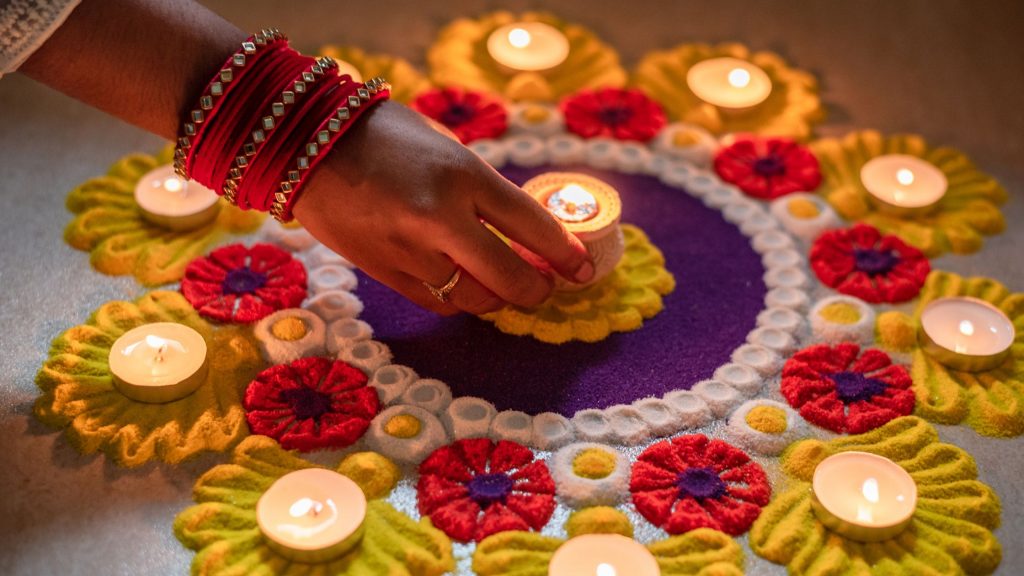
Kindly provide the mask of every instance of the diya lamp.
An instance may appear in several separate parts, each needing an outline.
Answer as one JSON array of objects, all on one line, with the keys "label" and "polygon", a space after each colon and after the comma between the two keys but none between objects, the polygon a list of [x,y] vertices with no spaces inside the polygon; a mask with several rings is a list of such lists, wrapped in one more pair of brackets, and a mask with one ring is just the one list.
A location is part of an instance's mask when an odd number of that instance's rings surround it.
[{"label": "diya lamp", "polygon": [[359,486],[349,478],[331,470],[316,468],[309,468],[288,473],[277,480],[259,498],[256,508],[257,524],[269,547],[286,558],[303,563],[319,563],[331,561],[351,550],[363,537],[363,524],[367,509],[367,500]]},{"label": "diya lamp", "polygon": [[128,331],[114,342],[107,357],[114,387],[125,396],[139,402],[154,403],[165,403],[180,399],[194,392],[206,379],[208,370],[206,342],[198,332],[186,325],[170,322],[162,322],[143,325]]},{"label": "diya lamp", "polygon": [[522,189],[534,198],[571,232],[580,239],[592,257],[595,273],[591,281],[581,285],[560,279],[556,280],[556,290],[574,291],[583,289],[596,283],[610,274],[622,258],[625,250],[625,241],[619,225],[621,214],[621,202],[618,192],[608,184],[594,177],[577,173],[552,172],[537,176],[525,183]]},{"label": "diya lamp", "polygon": [[134,198],[144,218],[154,224],[171,230],[184,231],[200,228],[215,219],[220,209],[219,195],[197,182],[184,180],[176,175],[172,165],[163,165],[145,174],[135,186]]},{"label": "diya lamp", "polygon": [[830,530],[845,537],[862,542],[876,542],[890,539],[901,533],[911,522],[917,503],[917,486],[908,472],[892,460],[868,452],[848,451],[829,456],[820,462],[814,472],[812,482],[812,509],[820,521]]},{"label": "diya lamp", "polygon": [[945,195],[948,185],[945,175],[934,165],[918,157],[900,154],[889,154],[873,158],[863,165],[860,172],[861,182],[868,193],[871,202],[879,211],[898,216],[914,216],[929,213]]},{"label": "diya lamp", "polygon": [[700,99],[727,113],[742,112],[753,108],[765,101],[772,91],[772,83],[766,72],[761,68],[744,60],[728,57],[706,59],[695,64],[688,70],[686,80],[689,89]]},{"label": "diya lamp", "polygon": [[1009,317],[993,305],[980,299],[968,297],[948,297],[935,300],[926,305],[920,314],[919,341],[924,351],[944,365],[955,370],[974,372],[989,370],[1002,364],[1009,355],[1016,336],[1016,330]]}]

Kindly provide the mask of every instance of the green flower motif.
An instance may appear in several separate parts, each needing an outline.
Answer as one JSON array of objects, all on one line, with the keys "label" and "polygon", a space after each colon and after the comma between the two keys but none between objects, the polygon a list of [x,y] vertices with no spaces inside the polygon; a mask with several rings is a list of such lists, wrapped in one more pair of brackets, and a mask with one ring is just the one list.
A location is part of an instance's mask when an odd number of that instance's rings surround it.
[{"label": "green flower motif", "polygon": [[[1001,562],[1001,546],[992,532],[1000,523],[1001,506],[998,497],[990,487],[978,481],[976,463],[963,449],[939,442],[936,430],[920,418],[907,415],[865,434],[838,438],[832,441],[804,440],[789,447],[781,459],[788,486],[761,513],[750,532],[750,545],[755,553],[773,562],[785,565],[791,575],[990,574]],[[864,543],[849,540],[826,529],[811,509],[811,482],[815,467],[826,457],[844,451],[866,451],[891,459],[908,471],[918,486],[918,501],[911,525],[897,537],[884,542]]]},{"label": "green flower motif", "polygon": [[[48,358],[37,375],[36,382],[43,392],[35,403],[34,414],[43,424],[64,430],[70,443],[82,453],[104,452],[120,466],[135,467],[154,460],[175,464],[206,451],[224,451],[230,449],[249,433],[240,399],[242,391],[264,366],[259,349],[249,328],[230,326],[215,329],[198,315],[188,302],[178,292],[156,291],[143,296],[134,303],[119,301],[105,303],[83,324],[69,329],[53,341]],[[153,322],[177,322],[193,328],[203,336],[208,346],[209,371],[206,382],[189,396],[167,404],[148,404],[129,399],[114,388],[108,362],[109,350],[117,338],[130,329]]]},{"label": "green flower motif", "polygon": [[[726,534],[706,528],[702,528],[649,544],[647,548],[658,562],[662,576],[739,576],[743,574],[743,552],[739,544]],[[524,531],[509,531],[492,535],[479,543],[473,557],[473,571],[480,576],[547,576],[549,564],[554,553],[567,540]],[[571,516],[567,528],[571,536],[598,533],[616,533],[631,537],[632,527],[623,512],[607,507],[595,507],[578,511]]]},{"label": "green flower motif", "polygon": [[[651,52],[644,56],[634,71],[632,83],[663,105],[673,120],[700,125],[714,134],[745,132],[769,136],[781,136],[803,141],[811,138],[812,126],[824,119],[825,111],[818,94],[817,80],[808,72],[791,67],[777,54],[765,51],[752,52],[744,45],[733,43],[715,44],[682,44],[669,50]],[[720,109],[702,100],[689,89],[686,78],[690,68],[702,61],[722,57],[730,57],[751,62],[765,71],[772,83],[772,91],[764,102],[744,112],[723,113]]]},{"label": "green flower motif", "polygon": [[[364,536],[355,547],[339,559],[324,564],[308,564],[293,562],[279,555],[266,545],[256,520],[256,505],[261,495],[279,478],[293,471],[315,466],[282,448],[271,438],[251,435],[236,448],[232,463],[216,466],[201,477],[194,486],[194,498],[197,503],[179,514],[174,523],[175,534],[182,544],[197,552],[192,564],[193,575],[256,575],[277,576],[300,575],[397,576],[438,576],[455,568],[450,540],[425,519],[417,523],[380,499],[370,499],[364,524]],[[382,458],[365,458],[359,467],[380,463],[382,474],[389,474],[393,464]],[[353,480],[366,490],[364,480],[373,476],[369,474]],[[343,461],[339,472],[351,470]]]},{"label": "green flower motif", "polygon": [[392,85],[391,94],[391,99],[405,104],[413,99],[418,95],[431,87],[430,81],[418,70],[407,61],[398,57],[382,54],[370,54],[357,47],[330,45],[321,46],[320,53],[350,64],[359,71],[364,80],[379,76],[384,78]]},{"label": "green flower motif", "polygon": [[[945,271],[933,271],[927,279],[911,316],[893,311],[880,315],[876,321],[877,340],[880,346],[895,352],[910,353],[911,373],[916,399],[915,413],[928,420],[944,424],[965,423],[982,435],[1006,437],[1024,435],[1024,293],[1011,293],[1004,285],[993,279],[981,277],[965,278]],[[1016,327],[1016,338],[1010,349],[1010,356],[1001,366],[982,372],[963,372],[946,367],[920,348],[916,337],[920,313],[927,304],[936,299],[954,296],[970,296],[989,302],[1006,314]]]},{"label": "green flower motif", "polygon": [[110,275],[133,275],[145,286],[156,286],[180,280],[188,263],[205,252],[227,233],[247,233],[257,229],[264,216],[260,213],[240,210],[222,201],[221,210],[214,221],[198,229],[186,231],[173,231],[154,225],[143,218],[134,199],[134,188],[142,176],[158,166],[171,163],[173,148],[167,147],[155,156],[135,154],[122,158],[111,167],[106,175],[89,180],[70,191],[66,201],[67,207],[75,216],[65,229],[64,238],[69,245],[79,250],[90,252],[90,262],[98,271]]},{"label": "green flower motif", "polygon": [[[581,90],[602,87],[622,87],[626,82],[626,71],[621,67],[617,52],[597,38],[593,32],[578,25],[566,23],[549,14],[530,12],[518,15],[503,11],[486,15],[476,19],[460,18],[442,30],[427,54],[431,80],[438,86],[459,86],[469,89],[499,94],[512,101],[530,100],[553,101]],[[559,29],[568,38],[570,50],[566,61],[545,71],[511,73],[491,57],[487,48],[488,37],[498,28],[516,22],[534,22],[541,22]]]},{"label": "green flower motif", "polygon": [[[823,181],[819,191],[843,218],[849,220],[865,222],[888,234],[894,234],[933,257],[949,252],[964,254],[979,251],[983,244],[983,235],[993,235],[1004,231],[1005,222],[999,207],[1008,198],[1005,189],[993,178],[977,169],[963,153],[948,147],[932,148],[918,135],[896,135],[885,137],[875,130],[848,133],[844,138],[825,138],[811,143],[810,148],[820,162]],[[922,216],[902,217],[877,211],[869,199],[869,194],[860,181],[860,169],[872,158],[888,154],[902,154],[916,156],[936,166],[947,178],[948,190],[931,213]]]}]

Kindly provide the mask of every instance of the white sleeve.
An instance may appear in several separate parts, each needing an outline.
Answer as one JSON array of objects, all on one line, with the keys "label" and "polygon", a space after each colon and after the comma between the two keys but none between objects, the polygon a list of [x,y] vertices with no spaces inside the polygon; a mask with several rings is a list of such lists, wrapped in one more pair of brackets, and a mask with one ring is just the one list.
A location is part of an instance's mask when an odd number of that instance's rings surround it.
[{"label": "white sleeve", "polygon": [[0,75],[15,71],[26,60],[59,28],[81,0],[0,0]]}]

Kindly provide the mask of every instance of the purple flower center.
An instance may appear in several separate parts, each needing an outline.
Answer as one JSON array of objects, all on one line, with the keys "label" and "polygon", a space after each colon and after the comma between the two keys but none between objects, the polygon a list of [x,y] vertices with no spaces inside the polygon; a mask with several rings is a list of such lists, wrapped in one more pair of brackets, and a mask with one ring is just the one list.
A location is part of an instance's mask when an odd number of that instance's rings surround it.
[{"label": "purple flower center", "polygon": [[476,112],[474,108],[460,103],[453,103],[441,114],[441,122],[447,126],[457,126],[470,121],[474,118]]},{"label": "purple flower center", "polygon": [[708,467],[688,468],[678,475],[676,483],[679,489],[681,497],[692,497],[696,499],[717,499],[726,494],[726,484],[712,468]]},{"label": "purple flower center", "polygon": [[504,502],[507,496],[511,493],[513,486],[513,480],[505,473],[481,474],[473,478],[467,485],[469,493],[469,497],[482,508],[485,508],[496,502]]},{"label": "purple flower center", "polygon": [[858,270],[872,276],[882,275],[886,274],[899,263],[900,259],[898,255],[892,251],[884,251],[871,248],[854,248],[855,265]]},{"label": "purple flower center", "polygon": [[331,411],[331,399],[330,395],[305,387],[291,389],[287,389],[281,392],[281,398],[285,401],[289,403],[297,419],[301,420],[312,419],[319,419],[322,415]]},{"label": "purple flower center", "polygon": [[233,294],[240,295],[253,293],[264,285],[267,281],[267,276],[263,273],[254,271],[247,267],[233,269],[228,272],[222,284],[222,289],[225,294]]},{"label": "purple flower center", "polygon": [[610,126],[617,126],[626,122],[632,117],[633,110],[624,106],[608,106],[603,108],[598,112],[598,116],[601,122]]},{"label": "purple flower center", "polygon": [[755,173],[763,177],[771,177],[783,174],[786,170],[784,159],[778,154],[771,153],[756,160],[753,165],[753,169]]},{"label": "purple flower center", "polygon": [[828,376],[835,384],[837,393],[840,399],[846,404],[862,401],[867,401],[884,392],[887,387],[885,383],[874,378],[870,378],[859,372],[844,371],[832,374]]}]

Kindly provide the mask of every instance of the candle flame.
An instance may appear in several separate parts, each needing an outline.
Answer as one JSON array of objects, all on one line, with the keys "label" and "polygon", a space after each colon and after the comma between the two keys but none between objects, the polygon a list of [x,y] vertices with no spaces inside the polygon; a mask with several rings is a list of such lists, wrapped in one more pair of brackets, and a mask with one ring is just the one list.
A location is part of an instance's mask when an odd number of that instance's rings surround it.
[{"label": "candle flame", "polygon": [[155,350],[154,362],[163,362],[164,358],[164,354],[167,350],[169,341],[156,335],[145,335],[145,343],[151,348]]},{"label": "candle flame", "polygon": [[309,516],[316,517],[323,511],[324,505],[320,502],[307,497],[303,497],[293,503],[289,509],[289,514],[294,518],[298,518],[304,516]]},{"label": "candle flame", "polygon": [[599,563],[596,567],[595,576],[616,576],[618,575],[617,571],[614,566],[606,563]]},{"label": "candle flame", "polygon": [[974,334],[975,330],[973,323],[969,320],[962,320],[959,325],[959,330],[962,334],[966,336],[970,336]]},{"label": "candle flame", "polygon": [[909,186],[913,184],[915,180],[914,172],[906,168],[902,168],[896,171],[896,178],[899,183],[904,186]]},{"label": "candle flame", "polygon": [[514,28],[508,32],[508,40],[511,45],[516,48],[525,48],[531,43],[532,39],[531,34],[526,30],[522,28]]},{"label": "candle flame", "polygon": [[879,485],[877,479],[873,478],[867,478],[862,485],[862,493],[865,499],[872,503],[879,503]]},{"label": "candle flame", "polygon": [[733,68],[728,74],[728,81],[730,85],[736,88],[743,88],[749,85],[751,78],[750,72],[742,68]]}]

